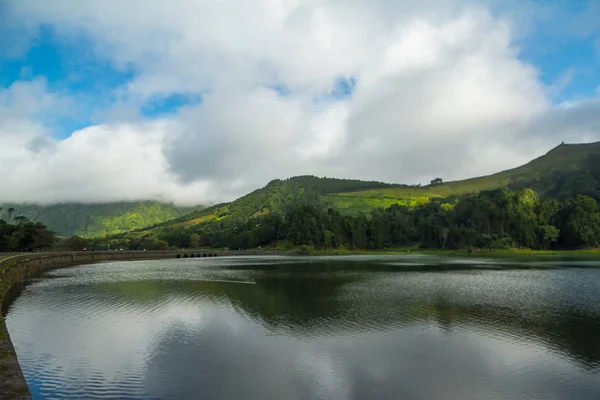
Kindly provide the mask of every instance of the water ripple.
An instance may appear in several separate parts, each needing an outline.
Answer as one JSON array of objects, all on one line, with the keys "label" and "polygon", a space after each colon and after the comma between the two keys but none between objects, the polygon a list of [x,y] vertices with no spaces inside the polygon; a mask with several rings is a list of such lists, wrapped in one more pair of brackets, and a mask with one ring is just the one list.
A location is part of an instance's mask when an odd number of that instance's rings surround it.
[{"label": "water ripple", "polygon": [[477,260],[468,265],[462,260],[425,257],[366,256],[301,258],[257,257],[109,263],[52,271],[47,279],[34,280],[10,308],[7,323],[32,393],[36,399],[180,399],[193,398],[302,399],[399,398],[455,399],[474,398],[497,399],[600,399],[600,342],[600,270],[589,268],[566,268],[546,262],[552,269],[533,269]]}]

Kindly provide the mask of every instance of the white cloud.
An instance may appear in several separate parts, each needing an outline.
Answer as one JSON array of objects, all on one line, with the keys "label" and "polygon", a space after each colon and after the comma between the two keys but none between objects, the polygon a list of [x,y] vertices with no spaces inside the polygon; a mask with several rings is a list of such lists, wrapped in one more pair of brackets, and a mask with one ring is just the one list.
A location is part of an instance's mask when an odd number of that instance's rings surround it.
[{"label": "white cloud", "polygon": [[[302,173],[412,183],[440,176],[446,180],[484,174],[513,167],[545,152],[561,141],[597,140],[598,101],[591,99],[568,109],[552,107],[535,69],[519,59],[513,13],[493,14],[485,8],[490,2],[456,1],[310,1],[258,0],[253,2],[176,0],[168,4],[157,0],[123,2],[114,0],[88,2],[24,0],[10,5],[10,14],[31,24],[51,24],[64,40],[80,34],[88,35],[98,56],[110,60],[115,66],[133,68],[137,73],[134,79],[115,91],[119,104],[109,115],[119,117],[76,132],[64,141],[43,140],[46,130],[33,113],[17,112],[1,125],[0,166],[11,165],[10,173],[0,173],[0,201],[104,201],[162,196],[179,202],[197,203],[231,198],[272,180]],[[203,103],[183,108],[178,114],[159,121],[144,121],[131,111],[148,100],[178,92],[203,93]],[[50,109],[47,91],[38,89],[33,106],[25,106],[16,85],[0,93],[0,106],[7,112],[32,108]],[[340,100],[328,95],[337,79],[353,77],[358,83],[352,97]],[[291,92],[282,96],[270,87],[285,85]]]}]

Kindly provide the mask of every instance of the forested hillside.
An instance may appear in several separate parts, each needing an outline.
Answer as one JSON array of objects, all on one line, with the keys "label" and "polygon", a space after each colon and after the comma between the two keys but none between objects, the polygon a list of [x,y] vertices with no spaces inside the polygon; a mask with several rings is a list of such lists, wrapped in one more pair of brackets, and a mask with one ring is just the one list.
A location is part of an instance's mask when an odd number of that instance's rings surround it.
[{"label": "forested hillside", "polygon": [[89,237],[94,237],[119,233],[142,228],[177,218],[191,211],[191,208],[176,207],[172,204],[149,201],[99,204],[80,204],[76,203],[48,205],[46,206],[26,204],[4,204],[0,217],[7,221],[11,221],[18,216],[24,216],[30,221],[42,223],[61,236],[79,235]]},{"label": "forested hillside", "polygon": [[282,212],[299,205],[323,205],[349,215],[367,214],[378,208],[387,208],[394,204],[412,207],[427,204],[431,199],[462,195],[500,188],[509,188],[515,190],[526,188],[532,188],[541,195],[554,197],[560,200],[583,194],[600,201],[600,143],[575,145],[561,145],[535,160],[521,167],[484,177],[445,183],[438,179],[425,186],[417,185],[405,185],[303,176],[282,180],[274,180],[264,187],[227,204],[220,204],[159,225],[153,229],[184,227],[189,228],[196,225],[212,224],[216,222],[223,224],[248,220],[250,218],[276,211]]},{"label": "forested hillside", "polygon": [[298,205],[311,204],[321,204],[322,196],[330,193],[362,191],[366,190],[399,187],[409,187],[405,185],[396,185],[378,182],[372,182],[356,180],[328,178],[320,178],[312,176],[299,176],[283,180],[277,179],[270,182],[264,187],[239,198],[233,202],[215,205],[206,209],[193,212],[175,220],[151,228],[158,228],[168,226],[188,227],[199,224],[226,220],[230,221],[245,220],[254,216],[262,215],[276,211],[284,211]]},{"label": "forested hillside", "polygon": [[163,224],[110,238],[114,245],[136,247],[192,247],[203,246],[245,248],[260,246],[311,246],[319,248],[381,249],[398,246],[417,245],[424,247],[447,248],[475,247],[578,248],[597,246],[600,227],[597,223],[600,192],[600,143],[584,145],[562,145],[524,166],[486,177],[447,183],[438,178],[425,187],[321,178],[305,176],[273,181],[266,186],[231,203],[217,205]]},{"label": "forested hillside", "polygon": [[282,212],[273,212],[244,220],[221,222],[216,221],[187,227],[171,227],[146,235],[112,237],[113,246],[153,248],[153,246],[186,248],[207,246],[212,247],[242,249],[270,246],[281,248],[295,248],[301,246],[320,249],[346,248],[355,250],[364,249],[376,250],[407,246],[442,249],[506,248],[557,249],[573,249],[594,248],[600,245],[600,206],[595,199],[582,195],[560,201],[550,197],[541,197],[531,189],[512,190],[498,189],[479,193],[432,200],[426,204],[413,207],[394,205],[386,209],[377,209],[368,214],[344,215],[334,209],[312,204],[297,205]]},{"label": "forested hillside", "polygon": [[588,144],[562,144],[544,155],[523,166],[488,176],[444,183],[435,183],[422,187],[396,187],[346,193],[337,193],[324,196],[323,200],[331,207],[343,213],[355,215],[361,212],[369,212],[375,208],[382,207],[386,208],[394,204],[415,206],[425,204],[431,199],[477,192],[505,187],[515,189],[532,188],[540,194],[563,199],[581,194],[600,200],[600,142]]},{"label": "forested hillside", "polygon": [[562,144],[540,157],[523,166],[486,177],[477,178],[456,182],[450,182],[446,186],[454,190],[454,194],[474,192],[466,188],[473,188],[490,189],[494,187],[508,187],[512,189],[531,188],[541,194],[563,199],[581,194],[587,195],[600,200],[600,142],[586,144]]}]

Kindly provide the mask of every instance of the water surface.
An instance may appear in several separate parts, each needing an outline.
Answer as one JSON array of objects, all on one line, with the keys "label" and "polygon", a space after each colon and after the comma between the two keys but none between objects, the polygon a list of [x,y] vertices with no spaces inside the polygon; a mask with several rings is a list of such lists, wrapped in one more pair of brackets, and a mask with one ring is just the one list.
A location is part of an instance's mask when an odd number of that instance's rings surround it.
[{"label": "water surface", "polygon": [[600,270],[596,262],[539,262],[534,265],[491,261],[446,259],[427,256],[310,257],[306,258],[264,257],[213,258],[107,263],[56,270],[31,283],[11,306],[6,320],[33,398],[207,399],[600,399]]}]

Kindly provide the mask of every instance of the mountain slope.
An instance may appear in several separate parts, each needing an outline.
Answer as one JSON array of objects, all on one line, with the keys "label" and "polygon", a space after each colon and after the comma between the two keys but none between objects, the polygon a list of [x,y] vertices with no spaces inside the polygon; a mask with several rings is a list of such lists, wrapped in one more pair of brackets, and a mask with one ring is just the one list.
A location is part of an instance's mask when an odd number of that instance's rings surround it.
[{"label": "mountain slope", "polygon": [[422,187],[397,187],[347,193],[337,193],[322,197],[326,203],[342,212],[353,214],[365,212],[378,207],[388,207],[393,204],[416,205],[426,203],[431,197],[446,197],[506,187],[514,189],[531,188],[541,194],[560,198],[572,197],[578,194],[585,194],[600,200],[600,142],[588,144],[562,144],[540,157],[523,166],[486,176]]},{"label": "mountain slope", "polygon": [[[142,201],[138,202],[127,202],[100,204],[86,204],[72,203],[48,205],[47,206],[26,204],[6,204],[2,205],[3,210],[0,214],[0,218],[8,220],[17,216],[24,216],[35,222],[41,222],[60,236],[68,236],[76,234],[88,237],[95,237],[120,233],[142,228],[160,223],[180,217],[193,210],[193,208],[176,207],[172,204],[149,201]],[[9,214],[10,208],[14,208],[13,212]]]},{"label": "mountain slope", "polygon": [[514,189],[533,188],[541,194],[562,198],[571,197],[577,194],[586,194],[600,200],[600,142],[591,144],[561,145],[540,157],[523,166],[487,176],[427,186],[390,184],[385,183],[302,176],[281,180],[274,180],[264,187],[248,194],[230,203],[220,204],[182,216],[176,219],[138,230],[133,236],[142,236],[151,235],[157,237],[173,234],[180,234],[181,230],[200,232],[205,229],[212,231],[217,231],[254,217],[271,213],[280,213],[302,204],[322,204],[336,209],[345,214],[367,213],[375,208],[386,208],[394,204],[413,206],[428,203],[430,198],[456,196],[464,194],[505,187]]},{"label": "mountain slope", "polygon": [[598,158],[600,154],[600,142],[586,144],[562,144],[551,150],[546,154],[522,166],[488,176],[470,179],[446,184],[446,188],[459,194],[473,191],[473,189],[481,190],[485,188],[490,188],[508,186],[518,188],[529,187],[535,189],[542,194],[546,194],[554,196],[571,196],[575,194],[567,187],[563,187],[565,178],[580,176],[592,177],[599,172]]},{"label": "mountain slope", "polygon": [[158,228],[168,226],[187,227],[199,224],[213,222],[245,220],[254,216],[262,215],[272,212],[281,212],[300,204],[320,204],[322,196],[331,193],[361,191],[373,189],[392,188],[402,186],[378,182],[374,182],[346,179],[320,178],[312,176],[300,176],[283,180],[277,179],[270,182],[264,187],[256,190],[230,203],[218,204],[202,210],[196,211],[172,221],[151,228]]}]

